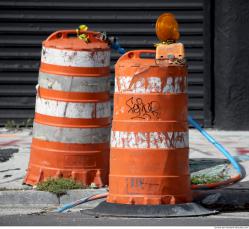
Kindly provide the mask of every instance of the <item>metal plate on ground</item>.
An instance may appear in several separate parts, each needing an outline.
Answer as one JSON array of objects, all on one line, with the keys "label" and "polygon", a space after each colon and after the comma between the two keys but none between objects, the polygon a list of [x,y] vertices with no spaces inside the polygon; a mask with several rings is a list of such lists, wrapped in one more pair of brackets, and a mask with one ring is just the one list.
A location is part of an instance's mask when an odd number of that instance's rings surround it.
[{"label": "metal plate on ground", "polygon": [[191,203],[171,205],[133,205],[121,204],[107,203],[105,200],[96,207],[92,209],[82,210],[81,213],[98,217],[120,217],[143,218],[154,218],[177,217],[183,217],[200,216],[204,216],[218,213],[218,211],[213,210],[211,211],[207,209],[196,203]]}]

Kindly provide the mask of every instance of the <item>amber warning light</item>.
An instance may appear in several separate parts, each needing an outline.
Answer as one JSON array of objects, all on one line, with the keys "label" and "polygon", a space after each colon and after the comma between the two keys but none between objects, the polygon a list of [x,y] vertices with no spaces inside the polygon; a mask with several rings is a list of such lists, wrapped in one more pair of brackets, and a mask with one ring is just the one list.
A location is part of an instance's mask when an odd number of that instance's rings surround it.
[{"label": "amber warning light", "polygon": [[161,15],[160,15],[156,23],[156,33],[158,38],[161,42],[174,41],[174,42],[178,40],[180,37],[179,31],[179,27],[174,15],[170,13],[165,13]]}]

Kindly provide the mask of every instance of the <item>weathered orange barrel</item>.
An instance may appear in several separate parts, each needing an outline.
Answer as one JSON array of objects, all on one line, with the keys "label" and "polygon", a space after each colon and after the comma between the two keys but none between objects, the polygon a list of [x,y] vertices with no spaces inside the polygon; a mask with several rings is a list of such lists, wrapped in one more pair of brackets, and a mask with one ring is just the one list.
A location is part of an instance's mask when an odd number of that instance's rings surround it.
[{"label": "weathered orange barrel", "polygon": [[94,32],[84,32],[88,38],[88,41],[81,40],[76,35],[76,31],[72,30],[55,31],[43,44],[37,91],[35,115],[30,160],[26,177],[24,183],[33,185],[50,177],[60,177],[71,178],[86,185],[94,183],[98,186],[102,186],[108,184],[109,162],[109,137],[111,120],[109,83],[110,61],[110,49],[107,43],[100,38],[100,33]]},{"label": "weathered orange barrel", "polygon": [[158,64],[154,59],[141,57],[142,53],[155,55],[155,51],[151,50],[141,50],[139,51],[131,51],[123,55],[116,64],[115,69],[115,86],[113,118],[111,136],[109,191],[107,202],[111,203],[145,205],[174,204],[191,202],[192,198],[190,184],[190,180],[188,158],[189,151],[187,115],[188,111],[188,97],[186,93],[187,87],[187,69],[185,65],[173,65],[166,66]]}]

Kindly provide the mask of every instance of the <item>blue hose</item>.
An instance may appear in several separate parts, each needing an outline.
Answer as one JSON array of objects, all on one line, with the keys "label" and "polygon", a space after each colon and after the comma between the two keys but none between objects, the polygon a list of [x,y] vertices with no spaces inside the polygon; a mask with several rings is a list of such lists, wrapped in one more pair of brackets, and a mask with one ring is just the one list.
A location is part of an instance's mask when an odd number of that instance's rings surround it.
[{"label": "blue hose", "polygon": [[90,197],[86,197],[88,198],[84,198],[77,200],[74,202],[67,204],[63,205],[62,207],[55,210],[55,212],[60,213],[64,212],[64,211],[74,207],[80,204],[82,204],[88,202],[88,201]]},{"label": "blue hose", "polygon": [[188,116],[188,122],[194,126],[203,136],[219,150],[231,163],[233,166],[237,171],[241,176],[242,174],[242,172],[240,167],[236,160],[232,157],[230,153],[219,143],[203,129],[201,127],[191,116]]},{"label": "blue hose", "polygon": [[111,45],[111,49],[112,48],[117,51],[118,51],[118,53],[123,55],[125,52],[126,51],[122,48],[117,39],[116,38],[115,43],[114,41]]},{"label": "blue hose", "polygon": [[107,193],[102,193],[104,194],[98,194],[90,196],[86,198],[83,198],[75,201],[68,204],[66,204],[61,207],[57,208],[54,212],[60,213],[64,212],[64,211],[74,207],[81,204],[91,201],[103,198],[106,198],[107,197]]}]

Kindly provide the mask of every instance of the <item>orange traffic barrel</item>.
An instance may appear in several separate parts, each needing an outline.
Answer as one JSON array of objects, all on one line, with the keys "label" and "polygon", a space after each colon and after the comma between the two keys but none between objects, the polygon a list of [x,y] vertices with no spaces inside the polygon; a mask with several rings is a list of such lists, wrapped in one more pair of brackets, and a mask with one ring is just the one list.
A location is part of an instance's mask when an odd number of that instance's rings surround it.
[{"label": "orange traffic barrel", "polygon": [[84,32],[88,40],[83,40],[76,36],[76,31],[72,30],[56,31],[43,42],[41,61],[37,91],[35,114],[31,152],[28,170],[24,182],[27,184],[34,185],[51,177],[60,177],[71,178],[86,185],[93,183],[98,186],[102,186],[108,184],[109,162],[109,141],[111,117],[109,82],[110,62],[110,49],[108,45],[105,41],[101,40],[100,33],[87,31]]},{"label": "orange traffic barrel", "polygon": [[115,86],[113,118],[111,136],[110,163],[109,188],[108,203],[143,205],[153,205],[187,203],[192,201],[188,158],[189,152],[187,115],[188,111],[187,80],[187,67],[184,65],[160,65],[155,61],[155,57],[151,58],[145,57],[147,54],[155,56],[155,50],[140,50],[128,52],[121,57],[116,64],[115,69]]}]

